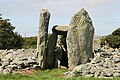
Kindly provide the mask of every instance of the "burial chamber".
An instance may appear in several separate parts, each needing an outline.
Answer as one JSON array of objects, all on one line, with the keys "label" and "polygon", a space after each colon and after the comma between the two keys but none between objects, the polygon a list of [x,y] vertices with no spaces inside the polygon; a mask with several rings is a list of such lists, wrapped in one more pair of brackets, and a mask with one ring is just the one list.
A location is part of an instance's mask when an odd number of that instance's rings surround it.
[{"label": "burial chamber", "polygon": [[39,64],[41,67],[41,69],[56,68],[60,66],[65,66],[67,68],[74,68],[75,66],[89,62],[92,57],[93,59],[92,46],[94,31],[94,29],[91,18],[89,17],[88,12],[84,9],[82,9],[72,17],[70,24],[67,26],[59,26],[57,25],[53,26],[52,31],[52,33],[48,40],[48,27],[49,23],[50,15],[49,11],[45,9],[42,9],[40,13],[40,17],[39,28],[37,42],[37,51]]}]

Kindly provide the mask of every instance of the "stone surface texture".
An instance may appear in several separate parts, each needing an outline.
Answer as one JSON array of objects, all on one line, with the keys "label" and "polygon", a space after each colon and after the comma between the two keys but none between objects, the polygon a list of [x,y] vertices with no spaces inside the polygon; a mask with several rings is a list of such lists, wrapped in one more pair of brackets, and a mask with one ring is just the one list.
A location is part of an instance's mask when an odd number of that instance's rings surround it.
[{"label": "stone surface texture", "polygon": [[90,63],[82,64],[78,66],[77,66],[71,71],[64,73],[67,77],[80,76],[85,76],[94,77],[105,78],[109,78],[120,77],[120,50],[118,49],[119,50],[115,50],[113,49],[109,50],[105,49],[107,50],[100,50],[103,52],[99,52],[99,49],[97,53],[95,53],[95,56]]},{"label": "stone surface texture", "polygon": [[44,9],[42,9],[40,13],[40,17],[39,26],[38,32],[37,45],[37,53],[38,57],[37,55],[39,61],[39,65],[42,66],[40,67],[44,69],[45,67],[46,61],[45,63],[46,60],[47,46],[48,30],[50,15],[50,14],[48,10]]},{"label": "stone surface texture", "polygon": [[82,9],[81,8],[81,12],[80,10],[77,14],[76,13],[73,17],[70,23],[69,28],[67,35],[67,41],[66,39],[67,43],[68,59],[68,61],[69,67],[73,68],[74,67],[84,63],[86,63],[91,60],[89,59],[93,57],[92,50],[93,37],[94,33],[94,29],[91,18],[89,16],[86,10]]},{"label": "stone surface texture", "polygon": [[66,35],[69,28],[68,26],[61,26],[55,25],[54,27],[53,25],[52,32],[57,34],[58,35]]},{"label": "stone surface texture", "polygon": [[55,61],[56,63],[55,59],[56,61],[55,56],[55,51],[54,53],[57,41],[57,34],[53,33],[52,33],[49,40],[48,41],[47,49],[46,60],[45,68],[54,68],[55,66]]},{"label": "stone surface texture", "polygon": [[38,65],[37,58],[35,58],[36,50],[34,49],[20,49],[16,50],[10,49],[12,50],[0,50],[0,73],[6,74],[9,73],[13,73],[17,71],[15,70],[29,69],[27,68],[32,69],[40,69],[40,66]]}]

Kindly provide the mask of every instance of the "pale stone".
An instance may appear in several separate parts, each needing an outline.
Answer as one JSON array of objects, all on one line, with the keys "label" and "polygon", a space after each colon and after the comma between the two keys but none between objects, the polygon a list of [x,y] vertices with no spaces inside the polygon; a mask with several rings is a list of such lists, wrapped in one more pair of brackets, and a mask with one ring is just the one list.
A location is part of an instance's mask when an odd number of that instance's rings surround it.
[{"label": "pale stone", "polygon": [[60,31],[68,31],[69,27],[67,26],[58,26],[54,28],[57,30]]},{"label": "pale stone", "polygon": [[67,45],[68,55],[68,59],[69,67],[74,67],[83,63],[86,63],[90,61],[90,57],[91,58],[93,57],[92,48],[93,37],[94,33],[94,29],[91,18],[89,16],[86,10],[82,9],[81,10],[81,11],[74,15],[69,26],[71,28],[68,30],[67,37]]},{"label": "pale stone", "polygon": [[107,77],[112,77],[114,73],[114,70],[112,69],[104,69],[104,74],[105,72],[104,76]]},{"label": "pale stone", "polygon": [[120,73],[114,73],[113,76],[116,77],[120,77]]},{"label": "pale stone", "polygon": [[48,27],[49,23],[50,15],[49,11],[45,9],[42,9],[40,13],[40,17],[39,28],[37,42],[37,52],[39,64],[41,67],[42,68],[44,69],[45,67],[46,62],[45,64],[45,62],[47,50],[47,43],[48,31]]},{"label": "pale stone", "polygon": [[93,50],[100,49],[101,47],[101,41],[102,37],[100,36],[94,36],[93,43]]},{"label": "pale stone", "polygon": [[9,74],[10,73],[8,69],[3,69],[3,74]]},{"label": "pale stone", "polygon": [[54,25],[52,29],[53,33],[56,33],[58,35],[66,35],[69,27],[67,26],[61,26],[55,25],[55,27]]},{"label": "pale stone", "polygon": [[3,72],[3,67],[0,66],[0,74],[4,73]]}]

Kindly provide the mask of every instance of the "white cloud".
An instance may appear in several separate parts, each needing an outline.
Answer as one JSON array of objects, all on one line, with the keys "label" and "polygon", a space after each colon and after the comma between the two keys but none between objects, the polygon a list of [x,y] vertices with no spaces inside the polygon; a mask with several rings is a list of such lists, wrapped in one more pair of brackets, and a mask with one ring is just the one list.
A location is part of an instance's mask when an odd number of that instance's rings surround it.
[{"label": "white cloud", "polygon": [[[113,6],[119,1],[117,0],[23,0],[25,1],[21,0],[11,0],[13,1],[7,0],[5,0],[1,2],[4,2],[4,6],[2,5],[1,4],[0,9],[2,12],[6,12],[8,14],[9,11],[9,15],[20,15],[25,16],[26,14],[29,15],[34,15],[39,14],[37,13],[41,10],[39,9],[46,8],[54,14],[54,15],[57,14],[60,16],[60,14],[63,15],[63,14],[67,16],[68,14],[68,16],[75,13],[75,12],[79,10],[83,7],[89,10],[90,11],[96,12],[94,13],[97,14],[104,14],[108,12],[109,10],[111,10],[109,11],[114,10],[108,6],[112,6],[113,4]],[[107,7],[106,5],[107,3]]]},{"label": "white cloud", "polygon": [[[11,20],[13,16],[15,21],[15,19],[18,19],[30,17],[32,16],[33,17],[28,19],[35,20],[32,22],[36,22],[36,23],[33,24],[37,24],[37,22],[34,18],[39,17],[39,13],[42,8],[47,8],[50,12],[52,16],[51,18],[51,22],[49,23],[53,24],[57,23],[58,24],[66,24],[67,22],[69,23],[72,16],[82,8],[85,8],[89,13],[92,18],[94,23],[97,28],[100,27],[102,27],[101,28],[105,26],[104,23],[107,22],[111,22],[111,19],[113,21],[112,22],[117,21],[116,18],[120,20],[120,15],[119,17],[120,10],[119,6],[120,4],[120,0],[0,0],[0,13],[4,14],[11,17]],[[23,29],[25,25],[23,23]],[[112,19],[113,17],[116,19]],[[29,24],[31,23],[27,23],[25,24]],[[31,24],[31,26],[35,26],[33,25]],[[108,18],[110,19],[105,19]],[[114,26],[113,24],[112,26]],[[22,22],[21,23],[22,25]]]},{"label": "white cloud", "polygon": [[101,5],[108,4],[112,4],[118,2],[118,0],[84,0],[87,2],[92,5]]}]

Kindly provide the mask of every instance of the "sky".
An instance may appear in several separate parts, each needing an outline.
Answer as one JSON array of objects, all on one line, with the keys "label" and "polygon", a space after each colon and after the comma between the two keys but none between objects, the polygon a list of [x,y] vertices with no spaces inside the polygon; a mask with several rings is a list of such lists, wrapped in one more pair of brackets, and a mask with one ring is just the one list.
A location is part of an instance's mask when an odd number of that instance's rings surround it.
[{"label": "sky", "polygon": [[55,25],[61,25],[59,26],[65,25],[69,25],[70,22],[72,17],[75,16],[73,15],[82,9],[80,8],[83,8],[87,10],[92,20],[95,30],[95,35],[102,36],[108,35],[112,33],[115,29],[120,28],[120,0],[0,0],[0,14],[2,14],[2,17],[5,18],[12,20],[10,21],[15,27],[15,31],[19,33],[20,34],[25,37],[26,36],[37,36],[38,32],[39,22],[39,18],[40,10],[43,9],[48,9],[51,15],[49,27],[49,33],[51,33],[51,28]]}]

